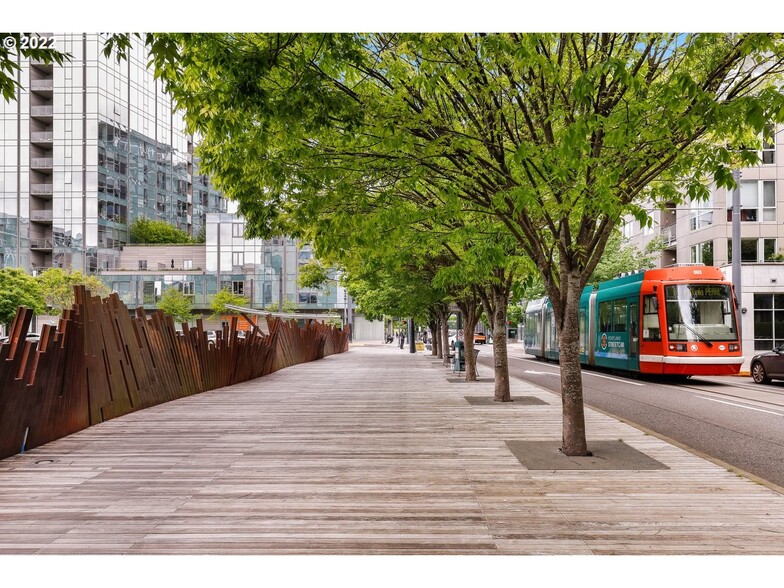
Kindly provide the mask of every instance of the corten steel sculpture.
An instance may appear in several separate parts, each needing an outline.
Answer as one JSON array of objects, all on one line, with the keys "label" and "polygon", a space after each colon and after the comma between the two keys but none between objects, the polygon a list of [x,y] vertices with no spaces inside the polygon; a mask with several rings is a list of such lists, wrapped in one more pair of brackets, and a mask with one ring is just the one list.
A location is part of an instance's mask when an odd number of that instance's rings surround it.
[{"label": "corten steel sculpture", "polygon": [[32,310],[20,307],[11,328],[9,342],[0,345],[0,459],[43,444],[112,418],[175,399],[259,377],[283,368],[348,350],[348,333],[311,320],[301,329],[293,319],[286,322],[268,316],[269,333],[264,335],[256,324],[245,337],[239,336],[236,316],[210,342],[200,319],[194,329],[183,323],[181,334],[177,332],[172,318],[158,310],[148,318],[140,307],[133,318],[116,293],[101,301],[79,286],[75,288],[75,302],[71,309],[64,311],[57,327],[45,324],[38,344],[24,340],[32,318]]}]

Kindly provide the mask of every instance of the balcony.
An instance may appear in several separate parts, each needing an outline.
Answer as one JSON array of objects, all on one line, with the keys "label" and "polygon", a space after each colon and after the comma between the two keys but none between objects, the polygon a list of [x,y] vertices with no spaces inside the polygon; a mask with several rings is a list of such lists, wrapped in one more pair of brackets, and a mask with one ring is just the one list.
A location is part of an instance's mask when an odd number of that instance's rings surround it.
[{"label": "balcony", "polygon": [[38,196],[53,196],[53,184],[49,183],[30,183],[30,194]]},{"label": "balcony", "polygon": [[30,163],[31,169],[45,171],[51,171],[53,168],[53,158],[31,158]]},{"label": "balcony", "polygon": [[51,79],[43,79],[39,80],[31,80],[30,86],[30,90],[34,92],[39,94],[51,96],[54,88],[54,81]]},{"label": "balcony", "polygon": [[53,105],[44,105],[42,106],[31,106],[30,111],[30,116],[33,118],[50,120],[53,116]]},{"label": "balcony", "polygon": [[30,220],[34,222],[44,223],[51,224],[53,219],[53,210],[39,210],[35,211],[30,211]]},{"label": "balcony", "polygon": [[37,132],[30,132],[30,142],[34,144],[40,144],[51,145],[53,142],[53,132],[49,131],[41,131]]},{"label": "balcony", "polygon": [[51,251],[53,248],[53,241],[50,239],[31,239],[30,244],[30,250]]},{"label": "balcony", "polygon": [[29,64],[44,72],[51,73],[53,70],[53,62],[47,63],[40,59],[31,59]]},{"label": "balcony", "polygon": [[676,237],[676,227],[673,223],[672,225],[664,226],[660,228],[660,235],[662,236],[665,247],[665,249],[674,248],[676,245],[677,240]]}]

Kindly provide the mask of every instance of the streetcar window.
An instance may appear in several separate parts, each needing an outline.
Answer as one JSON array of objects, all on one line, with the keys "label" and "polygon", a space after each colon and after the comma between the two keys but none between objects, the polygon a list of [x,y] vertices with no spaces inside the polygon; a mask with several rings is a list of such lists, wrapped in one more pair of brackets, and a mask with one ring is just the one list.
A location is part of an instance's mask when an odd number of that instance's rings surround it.
[{"label": "streetcar window", "polygon": [[731,308],[730,286],[718,284],[686,284],[665,286],[667,327],[669,339],[675,341],[698,341],[704,339],[710,341],[737,340],[737,333],[734,320],[734,313],[726,311]]},{"label": "streetcar window", "polygon": [[643,299],[643,340],[648,341],[661,341],[661,333],[658,312],[658,302],[655,295],[646,295]]},{"label": "streetcar window", "polygon": [[601,332],[612,331],[612,302],[608,301],[599,303],[599,323]]},{"label": "streetcar window", "polygon": [[613,331],[618,332],[626,332],[626,325],[627,303],[625,300],[616,300],[613,304],[613,324],[614,326]]}]

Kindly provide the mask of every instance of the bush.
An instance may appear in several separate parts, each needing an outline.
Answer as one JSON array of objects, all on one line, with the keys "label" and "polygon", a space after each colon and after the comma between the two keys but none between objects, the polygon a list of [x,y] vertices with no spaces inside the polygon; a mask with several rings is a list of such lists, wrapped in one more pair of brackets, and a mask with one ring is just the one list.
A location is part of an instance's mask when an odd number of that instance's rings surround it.
[{"label": "bush", "polygon": [[164,221],[162,221],[139,218],[132,223],[130,231],[130,242],[133,244],[187,244],[196,243],[196,241],[188,235],[188,233],[171,225]]}]

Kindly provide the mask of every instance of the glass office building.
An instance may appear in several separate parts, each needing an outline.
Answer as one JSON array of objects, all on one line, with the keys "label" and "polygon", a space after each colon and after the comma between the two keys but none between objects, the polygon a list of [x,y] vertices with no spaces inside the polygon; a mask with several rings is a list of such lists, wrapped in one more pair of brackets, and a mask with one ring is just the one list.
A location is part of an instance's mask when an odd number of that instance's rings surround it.
[{"label": "glass office building", "polygon": [[0,266],[20,267],[32,273],[50,267],[65,267],[91,272],[118,268],[120,247],[129,241],[129,228],[134,219],[141,217],[166,221],[196,237],[203,236],[207,213],[225,210],[223,198],[195,167],[192,138],[186,131],[182,116],[172,110],[172,101],[148,68],[145,47],[139,42],[132,48],[126,61],[103,56],[103,34],[55,34],[58,49],[71,55],[71,61],[61,66],[49,65],[21,58],[18,79],[21,85],[15,101],[0,103]]}]

